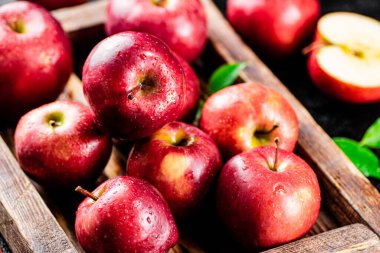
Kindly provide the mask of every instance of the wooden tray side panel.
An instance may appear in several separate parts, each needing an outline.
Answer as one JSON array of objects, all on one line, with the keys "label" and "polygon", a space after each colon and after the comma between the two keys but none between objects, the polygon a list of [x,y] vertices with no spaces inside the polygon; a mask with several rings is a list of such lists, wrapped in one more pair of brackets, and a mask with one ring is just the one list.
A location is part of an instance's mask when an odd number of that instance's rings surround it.
[{"label": "wooden tray side panel", "polygon": [[19,166],[16,160],[1,137],[0,140],[0,232],[5,238],[14,253],[37,252],[76,252],[74,247],[65,234],[35,188]]}]

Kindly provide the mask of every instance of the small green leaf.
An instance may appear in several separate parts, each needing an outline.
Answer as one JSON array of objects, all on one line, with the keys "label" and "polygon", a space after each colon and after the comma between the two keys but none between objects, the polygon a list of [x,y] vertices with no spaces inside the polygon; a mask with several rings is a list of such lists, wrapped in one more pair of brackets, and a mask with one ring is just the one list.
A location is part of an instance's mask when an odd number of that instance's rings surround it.
[{"label": "small green leaf", "polygon": [[203,99],[200,99],[199,101],[199,105],[195,116],[194,123],[196,125],[197,125],[200,119],[202,110],[205,102]]},{"label": "small green leaf", "polygon": [[366,146],[372,148],[380,148],[380,118],[378,118],[367,130],[362,139],[360,142],[361,145]]},{"label": "small green leaf", "polygon": [[380,179],[379,160],[375,154],[369,149],[360,145],[359,143],[353,140],[346,138],[338,137],[333,139],[340,148],[354,164],[366,177],[371,177],[375,178]]},{"label": "small green leaf", "polygon": [[225,64],[215,70],[211,77],[209,81],[209,87],[208,87],[211,94],[231,85],[236,79],[239,76],[240,72],[248,65],[245,63],[238,63],[234,64]]}]

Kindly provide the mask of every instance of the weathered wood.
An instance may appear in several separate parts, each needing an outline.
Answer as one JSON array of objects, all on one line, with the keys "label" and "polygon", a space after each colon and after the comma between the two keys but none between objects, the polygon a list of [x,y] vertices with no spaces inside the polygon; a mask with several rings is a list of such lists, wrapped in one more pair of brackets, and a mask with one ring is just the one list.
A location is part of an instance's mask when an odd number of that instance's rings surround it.
[{"label": "weathered wood", "polygon": [[6,240],[14,253],[37,252],[77,252],[74,247],[58,224],[54,217],[30,181],[20,168],[17,162],[2,138],[0,138],[0,232]]},{"label": "weathered wood", "polygon": [[301,253],[306,252],[310,253],[337,252],[380,252],[380,240],[378,236],[368,228],[362,224],[353,224],[316,235],[312,237],[305,238],[264,252],[267,253]]},{"label": "weathered wood", "polygon": [[366,224],[379,235],[380,233],[380,195],[376,188],[372,185],[368,179],[364,177],[315,121],[309,113],[303,106],[245,44],[228,23],[211,0],[203,0],[206,8],[209,24],[209,37],[216,49],[227,62],[247,62],[248,66],[241,74],[242,79],[247,82],[256,81],[261,83],[276,90],[284,96],[296,111],[300,126],[300,133],[298,141],[298,145],[304,157],[313,165],[322,185],[328,193],[328,197],[323,199],[333,211],[339,221],[343,224],[351,224],[356,222]]}]

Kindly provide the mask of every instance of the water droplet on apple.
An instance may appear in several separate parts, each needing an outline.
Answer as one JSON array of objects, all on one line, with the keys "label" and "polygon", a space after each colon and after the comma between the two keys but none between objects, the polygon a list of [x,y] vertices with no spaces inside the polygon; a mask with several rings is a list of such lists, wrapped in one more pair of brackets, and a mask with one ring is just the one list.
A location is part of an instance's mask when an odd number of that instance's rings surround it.
[{"label": "water droplet on apple", "polygon": [[151,221],[150,217],[147,217],[147,221],[150,225]]}]

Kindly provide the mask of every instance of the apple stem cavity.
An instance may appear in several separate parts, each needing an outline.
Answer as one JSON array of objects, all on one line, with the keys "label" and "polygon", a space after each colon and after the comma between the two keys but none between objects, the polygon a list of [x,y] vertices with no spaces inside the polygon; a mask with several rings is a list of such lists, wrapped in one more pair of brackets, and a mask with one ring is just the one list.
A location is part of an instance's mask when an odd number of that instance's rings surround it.
[{"label": "apple stem cavity", "polygon": [[75,191],[85,196],[90,198],[95,201],[96,201],[100,198],[97,196],[96,196],[87,190],[81,187],[82,186],[77,186],[79,187],[76,187]]},{"label": "apple stem cavity", "polygon": [[17,20],[17,21],[9,23],[9,27],[15,32],[21,34],[27,33],[26,32],[25,26],[23,22],[19,20]]},{"label": "apple stem cavity", "polygon": [[162,7],[166,4],[166,0],[152,0],[152,3],[157,6]]},{"label": "apple stem cavity", "polygon": [[273,171],[277,171],[278,165],[278,157],[279,143],[279,139],[277,136],[274,141],[275,141],[275,153],[274,164],[272,169]]},{"label": "apple stem cavity", "polygon": [[260,136],[270,134],[278,128],[280,126],[276,123],[274,123],[272,128],[269,130],[259,130],[255,132],[255,136],[259,137]]}]

